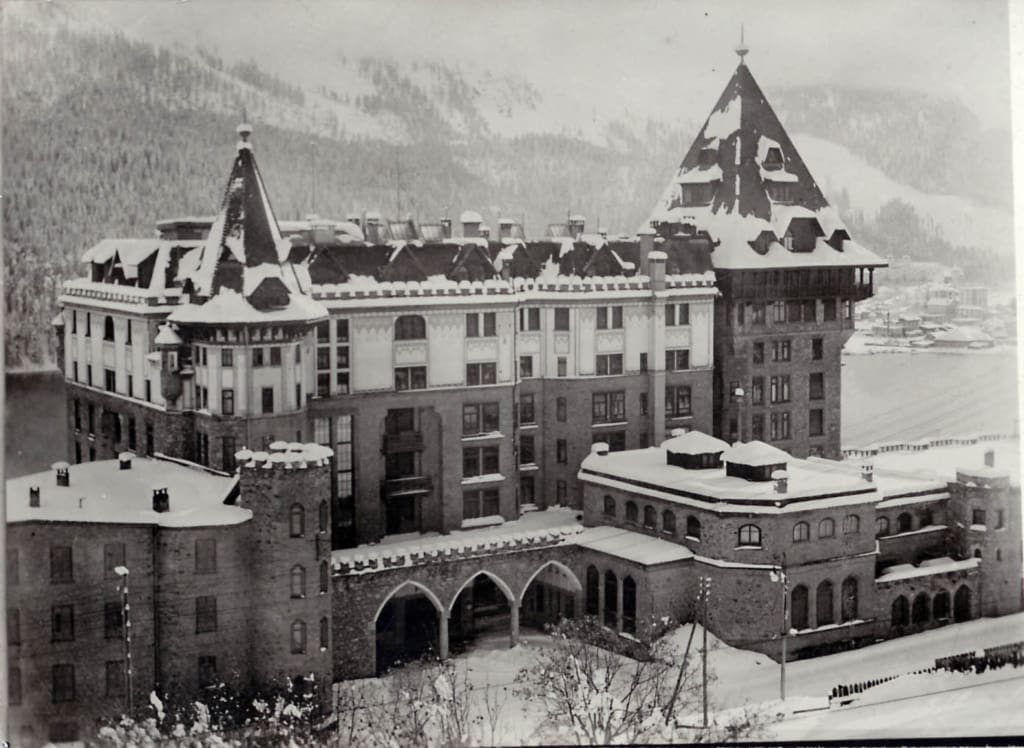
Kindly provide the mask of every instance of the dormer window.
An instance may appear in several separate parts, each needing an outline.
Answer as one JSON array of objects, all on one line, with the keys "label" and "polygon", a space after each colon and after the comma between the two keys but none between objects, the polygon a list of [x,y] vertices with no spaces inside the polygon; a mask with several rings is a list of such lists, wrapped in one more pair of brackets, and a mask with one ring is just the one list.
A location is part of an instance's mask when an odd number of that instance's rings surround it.
[{"label": "dormer window", "polygon": [[768,150],[762,165],[765,170],[779,170],[784,167],[784,163],[781,151],[781,149],[777,147],[770,147]]},{"label": "dormer window", "polygon": [[712,148],[704,148],[700,151],[699,158],[699,167],[703,169],[711,166],[716,163],[718,153],[716,149]]},{"label": "dormer window", "polygon": [[694,206],[707,205],[712,201],[714,194],[714,183],[700,183],[698,184],[685,184],[681,185],[681,201],[684,206]]},{"label": "dormer window", "polygon": [[793,184],[789,182],[777,182],[769,180],[765,183],[768,195],[771,201],[777,203],[792,203],[794,200]]}]

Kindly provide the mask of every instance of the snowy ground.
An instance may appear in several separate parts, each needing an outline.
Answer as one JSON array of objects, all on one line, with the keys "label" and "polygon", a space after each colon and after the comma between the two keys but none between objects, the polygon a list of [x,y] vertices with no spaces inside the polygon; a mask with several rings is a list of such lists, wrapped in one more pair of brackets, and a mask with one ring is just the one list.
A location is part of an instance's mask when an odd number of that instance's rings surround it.
[{"label": "snowy ground", "polygon": [[[933,665],[935,658],[1024,639],[1024,613],[1006,617],[976,620],[894,640],[857,650],[787,664],[787,710],[814,709],[789,715],[767,728],[764,739],[836,739],[984,734],[999,735],[1024,735],[1024,669],[1005,668],[976,675],[944,673],[903,677],[865,692],[855,704],[829,709],[827,696],[835,685],[905,673]],[[484,638],[454,662],[474,686],[474,699],[480,700],[485,690],[499,690],[505,700],[494,742],[505,745],[541,743],[534,731],[542,716],[538,703],[527,701],[516,693],[515,675],[532,660],[532,653],[545,645],[545,635],[526,631],[519,646],[509,650],[506,634]],[[713,714],[753,705],[771,715],[779,711],[779,664],[761,654],[727,647],[709,635],[709,665],[714,677],[709,694]],[[681,650],[685,645],[690,625],[684,625],[671,634]],[[694,640],[695,649],[700,643],[699,627]]]}]

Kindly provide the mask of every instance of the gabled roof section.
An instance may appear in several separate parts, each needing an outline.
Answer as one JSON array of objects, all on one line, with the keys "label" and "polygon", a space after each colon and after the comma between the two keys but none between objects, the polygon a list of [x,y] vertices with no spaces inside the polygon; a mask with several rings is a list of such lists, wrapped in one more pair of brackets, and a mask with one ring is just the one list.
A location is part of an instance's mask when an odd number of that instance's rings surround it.
[{"label": "gabled roof section", "polygon": [[[818,265],[881,266],[886,263],[867,249],[844,258],[843,242],[850,239],[835,210],[831,208],[766,97],[742,59],[650,216],[650,224],[675,232],[674,226],[688,224],[709,233],[716,246],[711,258],[715,268],[747,268],[776,267],[767,250],[771,242],[764,234],[769,230],[780,240],[788,235],[799,237],[795,246],[787,246],[784,251],[801,253],[797,264],[809,267]],[[822,236],[832,241],[829,254],[819,263],[815,254]],[[804,218],[800,227],[791,227],[791,221]]]}]

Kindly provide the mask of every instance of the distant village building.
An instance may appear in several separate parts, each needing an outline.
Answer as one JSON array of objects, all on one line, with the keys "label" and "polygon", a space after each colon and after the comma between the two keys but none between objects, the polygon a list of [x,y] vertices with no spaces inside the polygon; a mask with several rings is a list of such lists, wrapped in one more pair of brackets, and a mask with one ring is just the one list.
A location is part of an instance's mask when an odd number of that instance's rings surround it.
[{"label": "distant village building", "polygon": [[840,350],[853,330],[854,303],[871,295],[878,257],[853,241],[809,173],[742,61],[648,222],[635,237],[615,240],[574,214],[531,241],[516,220],[501,218],[493,232],[475,210],[431,224],[366,215],[278,222],[244,125],[218,214],[161,221],[157,239],[107,239],[85,253],[88,276],[66,283],[56,324],[67,385],[70,465],[8,483],[12,725],[23,744],[87,737],[100,719],[126,709],[123,582],[132,590],[132,697],[137,707],[151,690],[174,699],[197,698],[214,681],[261,687],[288,678],[323,695],[331,681],[374,674],[429,649],[445,658],[482,630],[501,626],[514,644],[522,627],[589,614],[626,636],[649,637],[651,616],[690,617],[699,577],[713,580],[711,630],[727,641],[778,655],[783,592],[792,605],[793,651],[804,653],[1020,608],[1020,490],[993,467],[966,472],[953,482],[866,474],[807,456],[840,457]]}]

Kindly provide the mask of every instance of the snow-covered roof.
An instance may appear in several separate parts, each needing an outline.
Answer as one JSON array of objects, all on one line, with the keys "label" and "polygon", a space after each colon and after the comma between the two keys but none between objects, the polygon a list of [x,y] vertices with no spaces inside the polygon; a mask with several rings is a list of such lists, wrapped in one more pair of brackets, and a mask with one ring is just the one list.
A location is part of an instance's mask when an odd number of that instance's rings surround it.
[{"label": "snow-covered roof", "polygon": [[646,566],[686,560],[694,557],[693,553],[684,545],[631,530],[608,526],[586,528],[574,538],[573,543],[578,546]]},{"label": "snow-covered roof", "polygon": [[730,449],[729,443],[699,431],[690,431],[673,437],[662,442],[661,447],[672,453],[692,455],[722,452]]},{"label": "snow-covered roof", "polygon": [[918,567],[911,564],[900,564],[884,568],[881,575],[875,578],[875,583],[884,583],[953,572],[966,571],[977,568],[980,562],[979,558],[972,558],[956,561],[948,557],[924,560]]},{"label": "snow-covered roof", "polygon": [[737,444],[727,449],[722,455],[723,461],[755,467],[783,463],[792,459],[789,454],[778,448],[759,440],[753,440],[749,442]]},{"label": "snow-covered roof", "polygon": [[933,337],[936,342],[949,342],[964,343],[976,341],[987,342],[994,342],[992,336],[976,327],[970,326],[960,326],[947,330],[934,333]]},{"label": "snow-covered roof", "polygon": [[874,464],[876,476],[893,471],[919,478],[929,478],[933,480],[954,481],[959,470],[974,474],[984,470],[984,453],[989,450],[994,451],[995,470],[1009,477],[1012,485],[1019,486],[1021,470],[1021,446],[1019,441],[1014,439],[944,446],[912,451],[893,451],[883,453],[867,458],[852,458],[847,462],[856,465],[868,459]]},{"label": "snow-covered roof", "polygon": [[482,217],[480,213],[474,210],[465,210],[460,215],[459,223],[482,223]]},{"label": "snow-covered roof", "polygon": [[180,336],[174,329],[172,325],[165,323],[160,326],[157,334],[154,340],[154,344],[160,346],[179,346],[183,344],[183,340]]},{"label": "snow-covered roof", "polygon": [[708,183],[722,180],[722,169],[716,164],[707,168],[701,169],[689,169],[678,174],[675,181],[679,184],[693,184]]},{"label": "snow-covered roof", "polygon": [[314,322],[328,317],[328,311],[320,302],[303,294],[290,294],[287,306],[266,310],[257,310],[239,293],[230,289],[223,289],[203,304],[188,304],[177,307],[168,317],[169,321],[177,323],[210,324],[258,324],[269,323]]},{"label": "snow-covered roof", "polygon": [[[199,468],[159,459],[133,457],[130,470],[120,470],[119,460],[105,460],[69,466],[69,487],[57,486],[54,471],[46,471],[7,480],[7,523],[35,521],[90,522],[171,527],[191,527],[238,524],[252,518],[252,511],[223,503],[238,479],[213,474]],[[167,488],[171,510],[167,512],[152,511],[153,487]],[[29,490],[32,486],[40,488],[40,507],[29,507]]]}]

